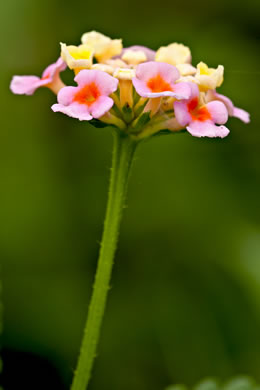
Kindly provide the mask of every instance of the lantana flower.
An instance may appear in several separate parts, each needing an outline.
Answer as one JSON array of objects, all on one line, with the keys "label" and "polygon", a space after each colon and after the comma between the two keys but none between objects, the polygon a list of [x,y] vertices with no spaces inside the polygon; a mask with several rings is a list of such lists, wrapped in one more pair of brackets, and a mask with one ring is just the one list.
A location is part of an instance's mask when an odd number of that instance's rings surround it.
[{"label": "lantana flower", "polygon": [[177,43],[173,43],[165,47],[160,47],[157,51],[155,55],[155,60],[159,62],[163,62],[168,63],[172,65],[175,65],[189,63],[191,62],[191,54],[190,49],[182,44]]},{"label": "lantana flower", "polygon": [[[112,39],[96,31],[83,33],[81,45],[75,46],[61,43],[61,56],[56,63],[49,66],[43,73],[41,78],[34,76],[15,76],[12,80],[10,88],[13,92],[19,94],[33,94],[36,89],[42,86],[50,88],[54,93],[58,94],[58,102],[52,106],[53,111],[58,111],[80,120],[90,121],[94,126],[101,127],[112,125],[137,140],[152,136],[164,130],[174,133],[186,128],[190,134],[195,136],[222,137],[227,135],[230,131],[224,126],[229,116],[237,117],[246,123],[250,121],[248,112],[234,106],[230,99],[216,92],[223,82],[224,67],[220,64],[215,70],[201,61],[195,68],[191,62],[191,51],[186,45],[175,43],[161,47],[156,51],[141,45],[136,45],[124,48],[121,39]],[[60,73],[67,66],[76,73],[75,81],[77,85],[65,86],[60,78]]]},{"label": "lantana flower", "polygon": [[120,107],[123,108],[127,103],[128,107],[132,107],[133,105],[133,95],[132,84],[132,80],[135,76],[135,71],[134,69],[124,68],[118,68],[114,71],[113,76],[119,80]]},{"label": "lantana flower", "polygon": [[133,84],[138,94],[143,97],[152,98],[167,96],[173,97],[177,99],[185,99],[189,98],[190,94],[190,86],[186,83],[180,83],[176,84],[176,82],[180,76],[179,72],[176,67],[165,63],[151,61],[139,65],[136,70],[136,76],[133,80]]},{"label": "lantana flower", "polygon": [[73,70],[77,73],[81,70],[83,69],[87,69],[91,67],[93,59],[93,49],[90,47],[86,45],[82,45],[76,46],[71,45],[67,46],[66,44],[62,43],[61,44],[61,56],[65,63],[66,62],[69,68]]},{"label": "lantana flower", "polygon": [[98,32],[95,31],[84,33],[81,39],[83,44],[92,47],[94,51],[94,55],[98,62],[102,62],[113,57],[114,56],[119,55],[122,50],[122,40],[120,39],[112,39]]},{"label": "lantana flower", "polygon": [[[153,50],[144,46],[136,45],[135,45],[123,49],[119,57],[117,58],[122,58],[122,60],[124,56],[126,58],[129,57],[129,52],[138,52],[140,57],[140,53],[142,53],[142,57],[145,58],[145,61],[154,61],[156,52]],[[125,56],[126,54],[126,57]]]},{"label": "lantana flower", "polygon": [[75,82],[79,85],[76,87],[65,87],[58,93],[58,104],[54,104],[51,109],[55,112],[61,112],[67,115],[80,120],[90,120],[94,118],[99,118],[109,111],[115,102],[108,96],[117,90],[118,80],[104,72],[97,70],[82,70],[75,78]]},{"label": "lantana flower", "polygon": [[201,91],[205,91],[213,89],[213,90],[217,88],[218,87],[220,87],[223,82],[224,78],[224,67],[220,64],[216,69],[212,68],[209,68],[204,62],[200,62],[197,66],[197,71],[195,75],[196,82],[198,83],[200,90]]},{"label": "lantana flower", "polygon": [[[197,85],[193,83],[190,83],[191,91],[191,95],[189,99],[178,102],[174,102],[174,109],[176,118],[180,125],[187,128],[187,131],[192,135],[198,137],[219,137],[223,138],[229,134],[229,130],[224,125],[228,119],[228,112],[224,104],[219,101],[212,101],[206,104],[201,104],[199,97],[199,89]],[[217,123],[221,126],[216,126]]]},{"label": "lantana flower", "polygon": [[33,95],[36,90],[41,87],[46,87],[52,90],[56,95],[59,91],[59,90],[65,86],[61,80],[59,74],[67,67],[64,61],[60,57],[55,63],[48,66],[44,71],[41,77],[33,76],[14,76],[11,82],[10,87],[11,91],[15,94],[23,95],[21,94],[29,95]]},{"label": "lantana flower", "polygon": [[133,65],[137,65],[140,63],[145,62],[147,61],[147,57],[143,50],[134,50],[130,49],[125,51],[121,58],[122,58],[122,60],[129,64]]}]

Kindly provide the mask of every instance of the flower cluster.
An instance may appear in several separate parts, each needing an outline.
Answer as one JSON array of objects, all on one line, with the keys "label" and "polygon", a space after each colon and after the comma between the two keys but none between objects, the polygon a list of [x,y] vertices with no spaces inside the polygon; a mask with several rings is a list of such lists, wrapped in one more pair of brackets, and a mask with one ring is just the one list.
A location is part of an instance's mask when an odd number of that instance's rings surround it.
[{"label": "flower cluster", "polygon": [[[224,67],[220,64],[216,69],[208,67],[205,63],[201,62],[195,67],[191,64],[191,54],[190,49],[182,44],[175,43],[159,48],[156,52],[143,46],[134,46],[123,48],[121,39],[112,39],[100,33],[94,31],[83,34],[80,46],[67,45],[61,42],[61,54],[57,62],[49,66],[43,73],[41,78],[34,76],[14,76],[11,83],[12,93],[32,95],[37,88],[45,86],[51,89],[57,96],[58,102],[51,107],[54,112],[61,112],[71,117],[88,121],[98,127],[112,125],[138,139],[144,138],[165,130],[174,132],[186,129],[192,135],[198,137],[224,137],[228,135],[229,131],[225,124],[230,116],[235,116],[247,124],[250,120],[247,112],[234,106],[229,98],[216,92],[223,82]],[[65,86],[60,77],[60,73],[68,67],[75,73],[75,79],[76,86]]]}]

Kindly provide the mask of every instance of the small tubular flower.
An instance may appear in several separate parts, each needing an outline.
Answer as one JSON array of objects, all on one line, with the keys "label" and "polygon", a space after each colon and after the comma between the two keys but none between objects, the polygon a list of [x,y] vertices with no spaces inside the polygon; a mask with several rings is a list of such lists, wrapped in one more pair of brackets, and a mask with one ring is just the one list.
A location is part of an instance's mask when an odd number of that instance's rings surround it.
[{"label": "small tubular flower", "polygon": [[88,69],[91,67],[93,58],[93,49],[90,47],[86,45],[75,46],[71,45],[67,46],[66,44],[62,43],[61,44],[61,56],[65,63],[66,62],[69,68],[73,70],[77,73],[81,70],[84,69]]},{"label": "small tubular flower", "polygon": [[190,96],[190,88],[188,83],[176,83],[180,75],[176,67],[165,63],[155,62],[151,61],[138,65],[136,72],[136,76],[133,80],[133,84],[138,94],[143,97],[154,98],[159,97],[170,96],[175,98],[179,100],[184,99],[188,99]]},{"label": "small tubular flower", "polygon": [[182,44],[177,43],[173,43],[165,47],[160,47],[157,51],[155,55],[155,61],[169,63],[167,64],[175,65],[189,63],[191,62],[191,54],[190,49]]},{"label": "small tubular flower", "polygon": [[97,70],[83,70],[78,73],[74,80],[79,85],[76,87],[66,87],[60,90],[58,97],[58,104],[54,104],[51,109],[55,112],[61,112],[67,115],[80,120],[90,120],[94,118],[99,118],[109,111],[115,102],[108,96],[117,90],[118,80],[104,72]]},{"label": "small tubular flower", "polygon": [[145,55],[146,59],[146,61],[154,61],[155,59],[155,53],[157,53],[153,50],[144,46],[139,45],[135,45],[127,48],[124,48],[121,53],[119,57],[122,58],[125,54],[125,53],[129,51],[134,52],[141,52]]},{"label": "small tubular flower", "polygon": [[125,51],[121,58],[122,58],[122,60],[129,64],[133,65],[137,65],[140,63],[145,62],[147,61],[147,57],[143,50],[135,50],[129,49]]},{"label": "small tubular flower", "polygon": [[176,67],[179,71],[181,76],[185,77],[186,76],[191,76],[196,74],[197,69],[193,66],[190,64],[184,63],[186,64],[176,64]]},{"label": "small tubular flower", "polygon": [[205,63],[201,62],[197,65],[197,71],[195,75],[196,82],[198,83],[200,91],[206,91],[209,89],[215,89],[220,86],[223,82],[224,78],[224,67],[220,64],[216,69],[212,68],[209,68]]},{"label": "small tubular flower", "polygon": [[[120,98],[120,107],[122,108],[126,106],[130,108],[133,106],[133,87],[132,80],[135,76],[135,71],[134,69],[124,68],[118,68],[114,71],[113,76],[119,80]],[[132,115],[130,115],[130,118],[132,118]]]},{"label": "small tubular flower", "polygon": [[97,63],[92,65],[91,69],[98,70],[105,72],[111,75],[113,75],[114,71],[114,69],[111,65],[99,63]]},{"label": "small tubular flower", "polygon": [[103,62],[121,53],[122,49],[122,40],[120,39],[112,39],[98,32],[95,31],[84,33],[81,39],[83,44],[89,46],[93,48],[95,58],[99,61],[97,62]]},{"label": "small tubular flower", "polygon": [[[198,86],[194,83],[190,83],[191,91],[191,96],[188,101],[174,102],[174,109],[176,118],[180,125],[187,128],[188,132],[192,135],[198,137],[219,137],[223,138],[229,134],[229,130],[224,125],[228,119],[228,113],[224,104],[219,101],[212,101],[204,105],[200,105],[199,92]],[[217,127],[216,124],[222,125]]]},{"label": "small tubular flower", "polygon": [[250,121],[250,114],[246,111],[240,108],[235,107],[232,101],[227,97],[223,95],[218,93],[214,90],[209,90],[206,95],[206,101],[208,102],[212,101],[217,100],[221,102],[226,106],[229,116],[238,118],[239,119],[245,123],[249,123]]},{"label": "small tubular flower", "polygon": [[14,76],[11,81],[10,88],[13,93],[21,95],[23,94],[28,95],[33,95],[36,90],[41,87],[46,87],[52,90],[56,95],[59,91],[59,90],[65,86],[61,80],[59,75],[62,71],[66,69],[66,65],[60,57],[55,63],[48,66],[44,71],[41,78],[36,76]]}]

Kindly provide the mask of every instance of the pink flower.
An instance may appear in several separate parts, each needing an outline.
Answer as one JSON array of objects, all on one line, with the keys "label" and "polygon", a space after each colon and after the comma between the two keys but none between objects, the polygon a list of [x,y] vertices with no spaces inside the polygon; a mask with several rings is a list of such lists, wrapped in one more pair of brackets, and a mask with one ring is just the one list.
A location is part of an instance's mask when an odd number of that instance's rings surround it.
[{"label": "pink flower", "polygon": [[227,109],[229,116],[238,118],[239,119],[245,123],[249,123],[250,121],[250,114],[244,110],[239,108],[235,107],[232,101],[227,97],[223,95],[218,93],[214,90],[209,90],[206,95],[206,100],[209,102],[213,100],[217,100],[223,102]]},{"label": "pink flower", "polygon": [[49,65],[44,71],[41,78],[34,76],[14,76],[11,82],[10,87],[11,91],[15,94],[19,94],[32,95],[38,88],[42,87],[46,87],[50,88],[53,92],[57,94],[60,89],[64,87],[64,85],[59,76],[60,72],[66,69],[66,64],[60,57],[56,63]]},{"label": "pink flower", "polygon": [[[223,138],[229,134],[229,130],[224,126],[228,119],[228,113],[224,104],[219,101],[212,101],[204,105],[199,105],[199,89],[197,85],[193,83],[190,83],[191,91],[191,96],[188,101],[174,102],[175,116],[180,125],[186,127],[190,134],[197,137],[219,137]],[[214,124],[219,124],[222,126],[217,126]]]},{"label": "pink flower", "polygon": [[138,94],[143,97],[149,98],[153,98],[166,96],[170,96],[175,98],[179,100],[182,99],[188,99],[190,96],[190,88],[188,83],[179,83],[175,84],[176,80],[178,80],[180,76],[179,72],[175,66],[166,63],[156,62],[151,61],[138,65],[136,72],[136,77],[132,79],[134,86]]},{"label": "pink flower", "polygon": [[75,87],[71,86],[62,88],[58,95],[58,104],[54,104],[51,109],[55,112],[61,112],[67,115],[80,120],[89,120],[103,116],[113,106],[114,102],[108,95],[109,95],[117,90],[118,80],[115,78],[102,71],[96,70],[81,70],[74,79],[79,86]]}]

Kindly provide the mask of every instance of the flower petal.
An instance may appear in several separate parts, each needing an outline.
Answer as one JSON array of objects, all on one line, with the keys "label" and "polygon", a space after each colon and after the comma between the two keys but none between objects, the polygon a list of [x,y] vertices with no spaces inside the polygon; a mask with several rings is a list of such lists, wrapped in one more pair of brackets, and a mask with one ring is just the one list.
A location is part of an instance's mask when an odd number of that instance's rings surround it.
[{"label": "flower petal", "polygon": [[35,76],[14,76],[12,79],[10,86],[11,91],[15,94],[19,94],[32,95],[35,91],[36,89],[49,83],[49,81],[47,80],[41,80],[39,77]]},{"label": "flower petal", "polygon": [[59,57],[57,61],[53,64],[49,65],[44,71],[42,75],[42,78],[46,79],[47,77],[52,81],[55,76],[66,69],[67,68],[67,64],[65,63],[61,57]]},{"label": "flower petal", "polygon": [[102,116],[111,109],[114,103],[113,99],[109,98],[111,97],[104,96],[100,96],[96,101],[96,102],[92,104],[89,108],[89,110],[91,114],[94,118],[98,118]]},{"label": "flower petal", "polygon": [[239,119],[245,123],[249,123],[250,121],[250,114],[246,111],[242,109],[235,107],[231,99],[224,95],[218,93],[214,90],[209,90],[206,95],[206,99],[209,103],[209,101],[217,100],[223,102],[226,107],[228,111],[229,116],[238,118]]},{"label": "flower petal", "polygon": [[65,114],[71,117],[79,119],[80,121],[87,120],[87,121],[92,119],[93,118],[90,114],[88,109],[86,105],[84,105],[76,103],[72,103],[71,105],[65,106],[61,104],[56,104],[52,105],[51,109],[55,112],[60,112]]},{"label": "flower petal", "polygon": [[228,118],[228,112],[226,107],[223,102],[217,101],[213,101],[207,104],[206,105],[206,106],[211,115],[213,122],[219,124],[224,124],[227,122]]},{"label": "flower petal", "polygon": [[65,87],[60,90],[57,97],[58,103],[59,103],[66,106],[72,103],[73,102],[75,93],[78,91],[78,87],[67,86],[69,87]]},{"label": "flower petal", "polygon": [[139,65],[138,66],[136,70],[136,77],[140,79],[145,82],[154,77],[159,73],[166,82],[170,84],[174,83],[180,76],[180,74],[178,70],[175,66],[161,62],[150,61]]},{"label": "flower petal", "polygon": [[74,80],[78,83],[79,86],[83,86],[92,82],[95,82],[99,90],[102,95],[108,95],[116,91],[117,89],[118,84],[118,80],[105,72],[98,70],[83,70],[78,73]]},{"label": "flower petal", "polygon": [[233,113],[233,117],[235,117],[239,119],[245,123],[249,123],[250,121],[250,114],[246,111],[242,109],[235,107],[234,108]]},{"label": "flower petal", "polygon": [[223,138],[227,136],[229,134],[229,130],[224,126],[217,126],[211,121],[199,122],[201,121],[193,121],[187,126],[187,130],[192,136],[199,137],[208,137],[212,138],[215,137],[219,137]]},{"label": "flower petal", "polygon": [[175,98],[179,100],[185,99],[189,99],[191,96],[192,91],[191,90],[190,83],[181,82],[174,85]]},{"label": "flower petal", "polygon": [[190,113],[188,112],[188,108],[186,103],[184,102],[176,102],[178,101],[174,102],[174,106],[175,116],[178,122],[181,126],[185,126],[189,123],[190,123],[192,119]]}]

